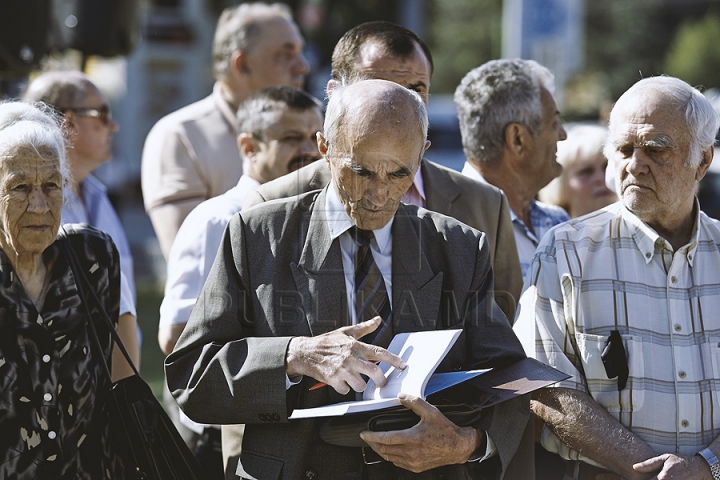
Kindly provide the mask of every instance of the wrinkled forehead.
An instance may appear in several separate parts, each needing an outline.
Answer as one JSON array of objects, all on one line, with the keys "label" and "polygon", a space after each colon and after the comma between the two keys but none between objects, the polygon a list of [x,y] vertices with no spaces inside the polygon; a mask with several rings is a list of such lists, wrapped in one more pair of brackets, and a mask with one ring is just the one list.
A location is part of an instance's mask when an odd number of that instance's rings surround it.
[{"label": "wrinkled forehead", "polygon": [[9,175],[16,176],[33,176],[39,173],[46,175],[60,174],[60,162],[58,153],[54,148],[43,146],[36,148],[31,146],[21,145],[2,152],[0,152],[0,175],[5,176]]},{"label": "wrinkled forehead", "polygon": [[644,88],[632,92],[628,92],[619,99],[611,113],[609,138],[612,141],[621,136],[640,136],[658,133],[669,135],[676,140],[684,138],[689,134],[685,115],[685,108],[675,100],[651,88]]}]

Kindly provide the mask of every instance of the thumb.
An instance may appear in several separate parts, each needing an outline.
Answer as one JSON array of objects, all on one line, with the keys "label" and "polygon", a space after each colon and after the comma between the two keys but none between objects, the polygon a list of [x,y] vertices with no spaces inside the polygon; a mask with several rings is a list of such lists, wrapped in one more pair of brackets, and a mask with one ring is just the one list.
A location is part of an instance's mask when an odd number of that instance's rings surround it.
[{"label": "thumb", "polygon": [[370,333],[377,329],[378,326],[382,323],[382,319],[379,315],[375,317],[362,323],[348,327],[345,331],[346,334],[351,336],[357,340]]},{"label": "thumb", "polygon": [[415,396],[400,392],[397,397],[403,406],[410,409],[422,419],[440,412],[437,408],[427,402],[420,397]]},{"label": "thumb", "polygon": [[664,460],[663,456],[657,456],[659,457],[654,457],[639,463],[633,464],[633,470],[644,473],[649,473],[657,471],[661,469],[664,464]]}]

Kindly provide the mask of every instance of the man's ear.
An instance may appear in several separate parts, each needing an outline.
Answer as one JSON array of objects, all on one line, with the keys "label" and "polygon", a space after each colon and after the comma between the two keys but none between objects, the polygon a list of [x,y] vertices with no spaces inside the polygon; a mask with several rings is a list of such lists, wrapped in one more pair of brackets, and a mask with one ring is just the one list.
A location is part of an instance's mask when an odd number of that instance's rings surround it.
[{"label": "man's ear", "polygon": [[241,153],[243,157],[248,158],[252,158],[259,148],[257,140],[249,133],[245,133],[238,134],[237,142]]},{"label": "man's ear", "polygon": [[531,134],[525,126],[517,123],[511,123],[505,127],[504,133],[505,148],[507,148],[516,156],[521,156],[527,154],[530,147]]},{"label": "man's ear", "polygon": [[423,150],[422,155],[420,156],[424,156],[424,153],[429,149],[431,145],[431,141],[427,140],[426,141]]},{"label": "man's ear", "polygon": [[695,180],[699,182],[703,178],[707,172],[713,160],[714,152],[714,147],[710,146],[706,151],[702,152],[701,161],[699,165],[696,170]]},{"label": "man's ear", "polygon": [[231,59],[232,71],[239,75],[247,75],[251,73],[250,69],[247,63],[248,59],[246,55],[239,49],[232,54]]},{"label": "man's ear", "polygon": [[318,131],[316,134],[317,143],[319,152],[324,158],[327,164],[328,168],[330,168],[330,160],[327,154],[329,146],[325,137],[322,132]]},{"label": "man's ear", "polygon": [[330,98],[335,88],[339,85],[338,81],[334,79],[330,79],[327,84],[326,89],[326,95],[329,99]]},{"label": "man's ear", "polygon": [[77,126],[75,122],[75,116],[72,111],[68,110],[63,115],[63,119],[62,126],[65,131],[69,133],[77,133]]}]

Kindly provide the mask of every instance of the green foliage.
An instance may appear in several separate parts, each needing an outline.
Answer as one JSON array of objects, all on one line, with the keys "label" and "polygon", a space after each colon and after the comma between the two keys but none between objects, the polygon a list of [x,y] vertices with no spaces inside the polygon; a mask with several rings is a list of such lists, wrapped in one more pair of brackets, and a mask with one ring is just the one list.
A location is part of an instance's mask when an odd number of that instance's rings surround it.
[{"label": "green foliage", "polygon": [[425,39],[433,54],[435,69],[432,80],[431,94],[452,93],[468,71],[492,59],[501,57],[502,0],[430,0],[428,4],[426,20],[428,31]]},{"label": "green foliage", "polygon": [[683,79],[692,85],[701,86],[708,88],[720,86],[720,15],[712,13],[699,20],[690,19],[684,22],[678,30],[676,35],[665,58],[666,73]]}]

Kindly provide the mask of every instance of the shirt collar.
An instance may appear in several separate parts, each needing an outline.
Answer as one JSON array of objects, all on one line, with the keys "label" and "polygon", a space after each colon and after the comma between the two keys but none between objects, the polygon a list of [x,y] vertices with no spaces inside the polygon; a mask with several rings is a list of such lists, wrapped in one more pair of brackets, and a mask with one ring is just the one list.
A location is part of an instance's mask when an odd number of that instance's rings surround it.
[{"label": "shirt collar", "polygon": [[214,83],[212,95],[213,99],[216,106],[225,120],[231,133],[236,136],[237,134],[237,124],[236,113],[230,105],[226,102],[221,93],[221,85],[219,81]]},{"label": "shirt collar", "polygon": [[[651,227],[626,208],[622,202],[618,202],[622,218],[628,223],[636,228],[636,233],[632,237],[636,245],[645,257],[646,264],[650,263],[654,256],[656,245],[660,245],[672,251],[672,247],[667,240],[662,237]],[[693,210],[694,220],[693,229],[690,242],[678,250],[683,252],[686,259],[692,268],[694,262],[695,254],[699,241],[699,227],[698,229],[700,208],[696,197]]]},{"label": "shirt collar", "polygon": [[468,177],[479,181],[483,183],[488,184],[488,183],[480,173],[467,161],[466,161],[461,172],[464,175]]},{"label": "shirt collar", "polygon": [[424,189],[424,182],[421,170],[422,166],[417,170],[413,182],[413,184],[424,203],[427,201]]},{"label": "shirt collar", "polygon": [[[326,217],[331,237],[334,240],[354,225],[338,196],[333,180],[327,187],[326,204]],[[391,230],[394,219],[394,216],[387,224],[380,229],[373,230],[378,249],[382,252],[386,251],[391,238]]]},{"label": "shirt collar", "polygon": [[238,182],[237,187],[245,188],[253,190],[257,188],[261,185],[258,181],[248,175],[242,174]]}]

